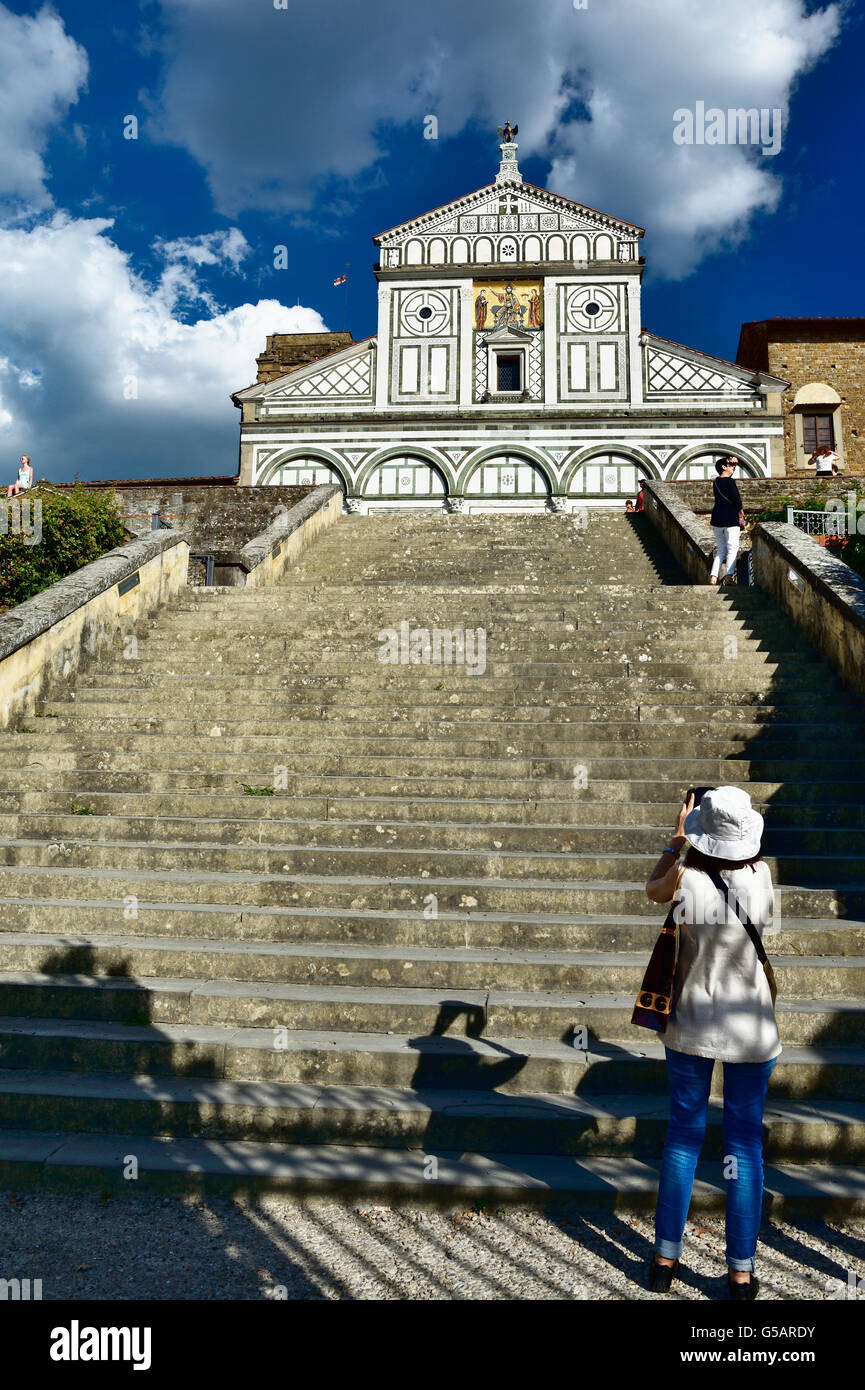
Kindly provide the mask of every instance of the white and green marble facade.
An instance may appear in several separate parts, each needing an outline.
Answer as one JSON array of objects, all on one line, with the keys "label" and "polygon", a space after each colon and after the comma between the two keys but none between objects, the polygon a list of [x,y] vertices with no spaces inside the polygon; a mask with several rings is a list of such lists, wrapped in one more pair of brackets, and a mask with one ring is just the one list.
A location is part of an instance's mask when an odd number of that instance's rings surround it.
[{"label": "white and green marble facade", "polygon": [[233,398],[241,408],[241,484],[338,482],[352,511],[431,506],[476,511],[616,506],[635,494],[639,475],[665,479],[706,477],[719,454],[737,453],[745,476],[784,473],[780,394],[786,384],[647,333],[641,328],[641,229],[522,182],[513,143],[506,143],[497,182],[376,237],[380,249],[378,333],[373,337],[277,379],[241,390]]}]

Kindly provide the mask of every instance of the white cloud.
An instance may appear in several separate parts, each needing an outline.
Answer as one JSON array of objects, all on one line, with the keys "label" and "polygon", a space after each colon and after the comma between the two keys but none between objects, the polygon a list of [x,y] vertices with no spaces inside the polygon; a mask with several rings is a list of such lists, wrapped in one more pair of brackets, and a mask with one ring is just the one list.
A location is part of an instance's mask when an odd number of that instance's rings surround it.
[{"label": "white cloud", "polygon": [[[768,158],[739,146],[684,147],[673,144],[673,111],[702,99],[709,106],[782,108],[785,115],[796,80],[836,41],[840,27],[840,4],[809,14],[802,0],[719,0],[707,7],[690,0],[592,0],[580,11],[568,0],[496,0],[495,6],[440,0],[434,6],[379,0],[328,0],[321,4],[240,5],[234,0],[160,0],[168,29],[164,83],[150,133],[184,146],[205,168],[217,206],[231,217],[248,208],[290,210],[310,207],[328,177],[351,180],[383,158],[386,125],[415,124],[421,142],[424,114],[437,114],[442,138],[456,135],[474,120],[494,128],[507,117],[519,121],[521,151],[552,158],[548,187],[649,227],[654,265],[670,275],[687,274],[704,254],[741,235],[755,212],[775,207],[781,186]],[[591,120],[569,114],[574,96],[586,105]]]},{"label": "white cloud", "polygon": [[113,223],[106,219],[74,219],[60,214],[34,230],[0,229],[0,319],[5,357],[0,358],[0,440],[7,463],[22,452],[31,453],[38,475],[64,480],[77,469],[83,478],[234,472],[238,414],[228,397],[253,379],[255,358],[272,332],[324,331],[325,326],[318,312],[267,300],[215,313],[203,291],[196,296],[210,305],[207,316],[187,323],[176,314],[178,298],[196,298],[195,264],[236,266],[247,246],[237,229],[160,246],[168,264],[160,279],[151,285],[133,271],[128,256],[108,236]]},{"label": "white cloud", "polygon": [[33,17],[17,15],[0,4],[0,201],[6,212],[41,210],[53,204],[44,184],[48,176],[43,157],[49,135],[75,102],[87,78],[88,65],[85,51],[65,31],[62,20],[46,5]]}]

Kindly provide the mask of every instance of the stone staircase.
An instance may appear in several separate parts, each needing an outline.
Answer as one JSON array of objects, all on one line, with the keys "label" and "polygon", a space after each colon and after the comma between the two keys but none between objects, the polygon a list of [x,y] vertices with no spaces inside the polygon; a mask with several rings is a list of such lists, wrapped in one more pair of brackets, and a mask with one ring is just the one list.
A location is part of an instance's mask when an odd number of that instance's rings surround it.
[{"label": "stone staircase", "polygon": [[[0,1183],[221,1191],[276,1187],[442,1199],[566,1196],[587,1203],[651,1204],[667,1114],[662,1046],[628,1019],[662,915],[643,889],[688,784],[745,784],[767,817],[766,851],[779,892],[780,920],[768,943],[777,969],[783,1054],[773,1075],[767,1117],[767,1189],[776,1208],[865,1209],[865,877],[865,718],[858,702],[760,593],[687,585],[643,519],[592,513],[587,531],[565,516],[436,516],[408,514],[342,519],[277,590],[191,590],[18,731],[0,736]],[[380,632],[414,627],[486,630],[486,668],[380,662]],[[714,1105],[696,1200],[712,1207],[722,1194],[720,1112]]]}]

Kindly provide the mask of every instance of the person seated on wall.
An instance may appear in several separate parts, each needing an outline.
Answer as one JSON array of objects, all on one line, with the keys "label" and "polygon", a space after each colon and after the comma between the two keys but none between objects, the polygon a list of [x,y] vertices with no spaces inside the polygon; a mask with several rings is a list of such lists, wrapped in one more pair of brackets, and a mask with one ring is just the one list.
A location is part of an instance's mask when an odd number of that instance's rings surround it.
[{"label": "person seated on wall", "polygon": [[633,514],[635,510],[634,504],[632,500],[628,499],[625,504],[625,510],[626,514]]},{"label": "person seated on wall", "polygon": [[644,479],[640,478],[639,480],[639,488],[636,499],[635,510],[641,513],[645,508],[643,489]]},{"label": "person seated on wall", "polygon": [[829,478],[836,476],[835,467],[839,461],[839,457],[829,445],[819,447],[810,457],[809,464],[815,464],[815,477],[820,478]]},{"label": "person seated on wall", "polygon": [[34,473],[29,456],[21,455],[16,481],[7,488],[7,498],[14,497],[32,488],[34,479]]}]

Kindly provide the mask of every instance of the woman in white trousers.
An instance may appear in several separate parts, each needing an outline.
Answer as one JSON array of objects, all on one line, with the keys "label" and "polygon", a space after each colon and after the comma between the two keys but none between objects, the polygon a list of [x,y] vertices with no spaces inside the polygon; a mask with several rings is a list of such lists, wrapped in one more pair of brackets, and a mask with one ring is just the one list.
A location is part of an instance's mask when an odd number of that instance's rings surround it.
[{"label": "woman in white trousers", "polygon": [[729,456],[715,463],[718,476],[713,483],[714,505],[710,519],[716,543],[716,550],[710,573],[710,584],[718,585],[722,569],[728,579],[734,571],[741,536],[740,519],[742,500],[733,477],[739,461],[735,457]]}]

